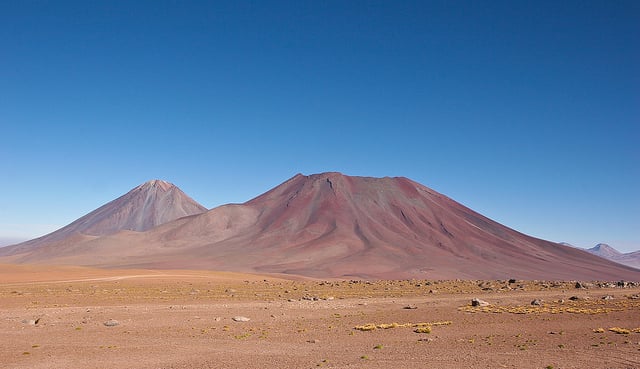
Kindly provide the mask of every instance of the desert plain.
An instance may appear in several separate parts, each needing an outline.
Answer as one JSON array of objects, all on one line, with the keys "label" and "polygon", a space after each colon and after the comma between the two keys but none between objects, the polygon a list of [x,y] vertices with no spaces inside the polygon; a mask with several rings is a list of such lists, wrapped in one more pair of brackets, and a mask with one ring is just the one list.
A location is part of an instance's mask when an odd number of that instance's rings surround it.
[{"label": "desert plain", "polygon": [[[280,275],[262,275],[190,270],[105,270],[93,268],[16,265],[0,265],[0,363],[2,368],[138,368],[161,369],[196,368],[605,368],[640,368],[640,287],[584,281],[577,289],[576,281],[438,280],[320,280]],[[487,306],[471,306],[474,298],[487,302]]]}]

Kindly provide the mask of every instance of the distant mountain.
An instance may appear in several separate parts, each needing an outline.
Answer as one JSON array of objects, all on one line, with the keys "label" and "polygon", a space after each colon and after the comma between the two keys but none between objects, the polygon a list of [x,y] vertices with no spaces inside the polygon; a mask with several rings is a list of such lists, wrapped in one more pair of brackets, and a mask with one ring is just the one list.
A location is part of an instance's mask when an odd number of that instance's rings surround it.
[{"label": "distant mountain", "polygon": [[0,255],[12,254],[35,249],[40,246],[73,238],[92,239],[98,236],[107,236],[123,230],[139,231],[146,231],[154,227],[179,218],[200,213],[207,211],[207,209],[189,197],[175,185],[161,180],[152,180],[136,187],[124,195],[106,204],[60,229],[42,237],[13,246],[4,248],[0,251]]},{"label": "distant mountain", "polygon": [[640,280],[640,271],[595,256],[582,250],[530,237],[502,225],[429,188],[403,177],[388,178],[354,177],[336,173],[324,173],[307,176],[299,174],[267,192],[243,204],[224,205],[200,214],[178,219],[143,232],[120,232],[102,237],[81,235],[27,249],[15,250],[9,260],[13,262],[69,264],[109,267],[210,269],[248,272],[293,274],[320,278],[415,279],[570,279]]},{"label": "distant mountain", "polygon": [[25,238],[18,238],[4,237],[0,237],[0,247],[2,247],[15,244],[21,242],[25,241]]},{"label": "distant mountain", "polygon": [[607,244],[601,243],[600,243],[595,246],[592,248],[586,250],[590,252],[591,253],[602,257],[609,258],[613,258],[618,257],[623,254]]},{"label": "distant mountain", "polygon": [[607,244],[601,243],[592,248],[585,250],[593,254],[612,261],[629,266],[640,269],[640,251],[631,252],[629,253],[622,253]]}]

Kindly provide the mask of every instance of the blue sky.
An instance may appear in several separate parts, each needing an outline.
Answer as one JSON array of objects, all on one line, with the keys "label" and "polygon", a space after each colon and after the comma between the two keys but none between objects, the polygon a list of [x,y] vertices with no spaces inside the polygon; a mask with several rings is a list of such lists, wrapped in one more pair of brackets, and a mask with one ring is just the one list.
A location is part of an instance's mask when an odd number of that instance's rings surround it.
[{"label": "blue sky", "polygon": [[588,248],[603,241],[623,251],[640,250],[640,27],[640,1],[456,1],[228,1],[0,1],[0,239],[27,239],[55,230],[148,180],[158,178],[173,182],[206,207],[249,200],[296,174],[338,171],[351,175],[410,177],[520,232]]}]

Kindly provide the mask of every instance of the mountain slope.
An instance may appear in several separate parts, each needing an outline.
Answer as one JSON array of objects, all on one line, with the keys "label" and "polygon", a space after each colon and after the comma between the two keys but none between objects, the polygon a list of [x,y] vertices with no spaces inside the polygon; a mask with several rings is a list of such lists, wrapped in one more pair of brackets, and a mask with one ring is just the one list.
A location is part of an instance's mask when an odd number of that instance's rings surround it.
[{"label": "mountain slope", "polygon": [[606,244],[600,243],[592,248],[585,250],[593,254],[606,259],[625,265],[640,269],[640,251],[638,251],[627,253],[622,253],[610,246]]},{"label": "mountain slope", "polygon": [[71,242],[61,241],[53,245],[14,256],[13,262],[65,263],[106,267],[196,268],[251,272],[287,273],[322,278],[372,278],[487,279],[491,278],[552,279],[613,279],[640,280],[640,272],[573,248],[527,236],[497,223],[422,185],[405,178],[389,178],[351,177],[336,173],[323,173],[309,176],[297,175],[271,190],[243,204],[225,205],[200,214],[170,222],[144,232],[122,232],[104,237],[87,238]]},{"label": "mountain slope", "polygon": [[[122,230],[145,231],[164,223],[186,216],[204,212],[208,210],[193,200],[173,184],[159,180],[152,180],[136,187],[124,195],[104,205],[64,227],[42,237],[13,246],[0,249],[0,255],[8,255],[35,249],[41,246],[72,239],[77,240],[77,236],[85,240],[86,236],[107,236]],[[87,237],[91,240],[95,237]]]}]

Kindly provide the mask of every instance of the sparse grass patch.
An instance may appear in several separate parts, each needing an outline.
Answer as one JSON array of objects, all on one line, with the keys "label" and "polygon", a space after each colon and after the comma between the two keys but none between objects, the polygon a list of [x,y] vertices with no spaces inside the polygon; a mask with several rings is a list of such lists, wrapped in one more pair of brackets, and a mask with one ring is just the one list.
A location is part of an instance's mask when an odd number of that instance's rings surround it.
[{"label": "sparse grass patch", "polygon": [[239,339],[240,340],[249,338],[252,334],[248,332],[242,334],[234,336],[235,339]]},{"label": "sparse grass patch", "polygon": [[365,325],[361,325],[354,327],[354,329],[362,331],[371,331],[377,329],[377,326],[374,324],[363,324]]},{"label": "sparse grass patch", "polygon": [[636,309],[640,307],[640,300],[602,300],[581,299],[577,300],[564,301],[560,300],[539,306],[521,305],[500,306],[496,305],[492,305],[481,307],[473,307],[469,305],[462,306],[457,309],[460,311],[474,313],[482,312],[483,313],[500,313],[523,314],[559,314],[566,313],[591,315]]},{"label": "sparse grass patch", "polygon": [[631,330],[625,328],[617,327],[612,327],[608,329],[610,330],[609,331],[619,334],[630,334],[631,332]]},{"label": "sparse grass patch", "polygon": [[384,323],[382,324],[376,325],[376,328],[385,329],[396,328],[400,326],[399,324],[394,322],[395,323],[385,324]]},{"label": "sparse grass patch", "polygon": [[[450,325],[453,323],[450,321],[437,321],[435,322],[406,323],[404,324],[392,323],[388,324],[386,323],[378,324],[370,323],[362,325],[356,326],[355,325],[354,329],[362,331],[371,331],[377,329],[405,328],[410,327],[417,328],[416,331],[419,329],[428,327],[430,331],[432,326],[439,326]],[[428,333],[426,332],[420,332],[423,333]]]},{"label": "sparse grass patch", "polygon": [[424,333],[428,334],[431,333],[432,329],[431,326],[425,326],[423,327],[419,327],[414,330],[415,333]]}]

